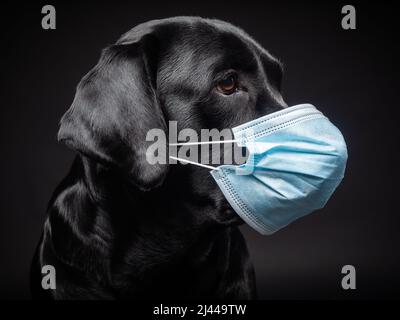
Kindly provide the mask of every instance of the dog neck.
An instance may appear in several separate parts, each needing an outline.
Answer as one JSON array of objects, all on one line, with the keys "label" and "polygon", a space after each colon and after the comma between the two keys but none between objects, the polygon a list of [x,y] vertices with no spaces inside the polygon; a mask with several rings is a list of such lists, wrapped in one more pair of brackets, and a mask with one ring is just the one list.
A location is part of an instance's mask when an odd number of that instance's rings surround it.
[{"label": "dog neck", "polygon": [[[121,274],[136,282],[139,291],[141,278],[146,274],[152,279],[178,279],[185,273],[197,273],[204,269],[216,271],[217,266],[228,266],[231,234],[240,222],[230,211],[230,207],[203,181],[202,188],[188,188],[192,179],[200,179],[199,172],[188,172],[177,167],[177,171],[172,170],[164,185],[155,190],[144,192],[139,190],[117,172],[84,157],[78,156],[67,176],[57,189],[50,204],[48,220],[45,224],[44,239],[41,249],[41,257],[51,255],[71,267],[81,270],[102,282],[114,283],[114,274]],[[121,283],[131,283],[125,279],[120,279]],[[183,268],[170,268],[177,265]]]},{"label": "dog neck", "polygon": [[[71,184],[81,184],[80,197],[75,200],[81,202],[77,209],[85,208],[86,210],[71,212],[74,218],[68,217],[80,232],[80,236],[85,235],[90,238],[101,239],[104,247],[113,248],[135,245],[135,241],[146,239],[150,249],[153,241],[157,241],[153,248],[165,247],[166,254],[183,254],[194,244],[205,239],[211,243],[213,238],[220,232],[225,230],[230,226],[239,224],[240,220],[234,215],[221,194],[216,193],[204,181],[204,171],[200,168],[177,168],[171,171],[164,184],[156,189],[149,191],[141,191],[129,182],[120,172],[106,167],[90,159],[78,155],[66,180]],[[204,182],[201,186],[193,185],[192,181],[196,180]],[[103,235],[118,235],[110,237],[103,237]]]}]

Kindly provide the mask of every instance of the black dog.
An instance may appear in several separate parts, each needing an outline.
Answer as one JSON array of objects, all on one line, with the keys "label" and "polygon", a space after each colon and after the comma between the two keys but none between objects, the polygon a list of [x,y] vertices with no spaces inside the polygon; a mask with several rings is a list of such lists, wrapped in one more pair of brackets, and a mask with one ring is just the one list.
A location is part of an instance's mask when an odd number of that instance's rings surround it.
[{"label": "black dog", "polygon": [[[167,131],[167,121],[176,120],[179,129],[230,128],[285,107],[280,91],[282,65],[243,31],[225,22],[194,17],[181,17],[147,22],[134,28],[122,36],[117,43],[105,49],[98,64],[81,80],[71,107],[62,118],[57,139],[78,152],[70,172],[56,190],[50,202],[43,233],[32,264],[32,291],[34,297],[61,299],[116,299],[169,297],[250,299],[255,297],[255,279],[245,242],[238,228],[242,221],[229,205],[206,169],[185,165],[150,165],[146,160],[146,133],[154,127]],[[56,290],[41,289],[41,268],[45,265],[53,265],[56,270]]]}]

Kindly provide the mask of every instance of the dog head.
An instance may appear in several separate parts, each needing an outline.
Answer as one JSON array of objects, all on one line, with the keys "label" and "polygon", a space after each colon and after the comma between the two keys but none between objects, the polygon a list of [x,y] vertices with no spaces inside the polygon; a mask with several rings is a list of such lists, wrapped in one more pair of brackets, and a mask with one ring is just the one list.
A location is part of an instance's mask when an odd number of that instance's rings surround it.
[{"label": "dog head", "polygon": [[191,128],[195,130],[216,128],[220,130],[233,127],[284,107],[285,105],[280,92],[282,67],[278,60],[271,55],[243,31],[225,22],[194,17],[181,17],[152,21],[139,25],[125,34],[115,44],[104,49],[99,62],[79,83],[73,103],[61,120],[58,139],[84,155],[122,172],[141,190],[148,190],[162,184],[169,170],[169,164],[150,165],[146,159],[146,151],[150,143],[146,141],[147,131],[157,128],[167,132],[169,121],[177,121],[178,129]]}]

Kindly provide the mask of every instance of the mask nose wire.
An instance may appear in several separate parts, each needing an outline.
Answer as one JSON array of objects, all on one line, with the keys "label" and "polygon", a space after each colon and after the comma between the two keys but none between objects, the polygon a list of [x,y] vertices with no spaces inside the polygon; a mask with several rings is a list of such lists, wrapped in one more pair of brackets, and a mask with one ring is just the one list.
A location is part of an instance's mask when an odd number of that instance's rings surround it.
[{"label": "mask nose wire", "polygon": [[[192,145],[199,145],[214,144],[235,143],[238,141],[236,140],[221,140],[219,141],[213,141],[193,142],[174,143],[170,143],[169,146],[182,146],[187,145],[185,146]],[[212,170],[221,170],[217,167],[211,166],[203,164],[197,162],[184,159],[172,156],[169,156],[169,158],[182,162],[190,164],[195,165]]]}]

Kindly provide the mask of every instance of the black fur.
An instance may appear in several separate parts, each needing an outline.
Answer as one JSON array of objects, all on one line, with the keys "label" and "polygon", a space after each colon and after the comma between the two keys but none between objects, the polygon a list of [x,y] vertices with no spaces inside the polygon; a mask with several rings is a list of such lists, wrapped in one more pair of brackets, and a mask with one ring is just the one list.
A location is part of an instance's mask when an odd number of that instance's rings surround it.
[{"label": "black fur", "polygon": [[[178,129],[229,128],[285,107],[280,91],[282,68],[279,62],[241,30],[225,22],[194,17],[181,17],[152,21],[139,25],[123,35],[117,43],[105,49],[98,63],[80,82],[72,105],[60,122],[59,140],[78,152],[70,172],[55,191],[48,208],[48,215],[32,266],[32,290],[34,298],[75,299],[183,298],[223,298],[246,299],[254,298],[256,293],[254,273],[245,242],[238,228],[242,221],[228,204],[207,170],[191,166],[173,165],[149,165],[145,158],[147,130],[154,128],[167,129],[168,120],[178,120]],[[226,97],[215,89],[216,81],[225,71],[235,69],[245,90]],[[41,265],[56,266],[57,290],[41,290]]]}]

